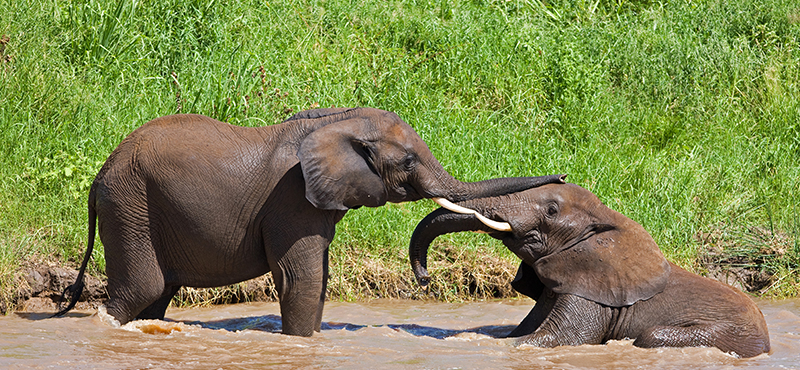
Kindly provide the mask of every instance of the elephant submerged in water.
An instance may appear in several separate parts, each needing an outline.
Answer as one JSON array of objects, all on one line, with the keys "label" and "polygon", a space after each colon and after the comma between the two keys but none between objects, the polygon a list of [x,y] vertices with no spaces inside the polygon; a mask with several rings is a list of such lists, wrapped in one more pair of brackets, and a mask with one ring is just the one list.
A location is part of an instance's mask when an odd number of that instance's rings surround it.
[{"label": "elephant submerged in water", "polygon": [[252,128],[235,126],[198,115],[174,115],[154,119],[130,133],[111,154],[93,181],[88,198],[88,247],[75,283],[64,291],[72,296],[70,304],[54,316],[61,316],[74,307],[83,288],[83,276],[93,249],[96,225],[104,247],[109,298],[105,307],[122,324],[134,319],[163,318],[170,301],[181,286],[212,287],[232,284],[272,272],[279,298],[283,334],[310,336],[320,329],[328,275],[328,248],[338,223],[349,209],[439,197],[455,201],[514,192],[552,182],[563,182],[560,176],[505,178],[468,183],[460,182],[447,173],[415,131],[395,113],[368,108],[330,108],[300,112],[279,125]]},{"label": "elephant submerged in water", "polygon": [[[591,192],[574,184],[551,184],[513,194],[470,200],[435,210],[419,223],[412,236],[409,249],[411,264],[419,284],[427,284],[426,256],[429,245],[438,235],[463,231],[482,231],[499,240],[523,260],[512,285],[517,291],[536,300],[536,305],[508,337],[519,337],[518,342],[544,347],[604,343],[609,340],[631,338],[638,347],[676,347],[697,346],[714,347],[746,358],[769,352],[770,344],[767,327],[762,313],[752,300],[743,293],[723,283],[688,272],[665,259],[655,242],[642,226],[625,216],[607,207]],[[486,225],[480,219],[501,220]]]}]

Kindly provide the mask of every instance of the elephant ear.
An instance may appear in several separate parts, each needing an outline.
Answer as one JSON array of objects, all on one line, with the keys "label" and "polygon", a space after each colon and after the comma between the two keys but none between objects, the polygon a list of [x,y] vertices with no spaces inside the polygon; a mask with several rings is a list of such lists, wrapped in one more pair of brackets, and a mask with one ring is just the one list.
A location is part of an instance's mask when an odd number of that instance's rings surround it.
[{"label": "elephant ear", "polygon": [[589,231],[576,245],[537,260],[534,267],[543,284],[557,293],[573,294],[607,306],[617,307],[628,306],[640,300],[647,300],[665,289],[670,273],[670,266],[649,234],[638,224],[624,216],[618,215],[628,221],[619,226],[598,225],[594,231]]},{"label": "elephant ear", "polygon": [[523,261],[518,269],[517,273],[510,285],[518,292],[535,300],[538,300],[544,290],[544,286],[533,267],[532,267]]},{"label": "elephant ear", "polygon": [[317,208],[329,210],[345,210],[362,206],[376,207],[385,204],[387,200],[387,193],[382,179],[373,164],[378,154],[373,144],[366,139],[370,125],[368,119],[361,117],[355,117],[326,125],[309,134],[301,143],[298,154],[305,182],[305,196]]}]

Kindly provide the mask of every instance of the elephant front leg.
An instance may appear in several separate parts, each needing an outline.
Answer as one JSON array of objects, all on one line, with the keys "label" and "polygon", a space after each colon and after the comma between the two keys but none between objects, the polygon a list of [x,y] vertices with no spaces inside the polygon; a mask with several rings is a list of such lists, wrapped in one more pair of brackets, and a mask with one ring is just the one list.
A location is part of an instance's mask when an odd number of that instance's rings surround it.
[{"label": "elephant front leg", "polygon": [[[546,288],[532,311],[520,326],[527,326],[522,330],[529,329],[538,322],[538,326],[533,333],[520,337],[516,344],[527,344],[542,347],[554,347],[566,345],[599,344],[604,342],[611,314],[594,302],[569,294],[556,294]],[[519,326],[512,334],[521,334]]]},{"label": "elephant front leg", "polygon": [[553,309],[556,299],[556,294],[551,290],[547,289],[536,298],[536,304],[529,313],[515,329],[506,336],[509,337],[520,337],[532,334],[540,327],[545,319],[549,316]]},{"label": "elephant front leg", "polygon": [[281,312],[283,334],[303,336],[311,336],[314,331],[320,331],[328,277],[328,251],[329,241],[317,235],[303,238],[294,243],[283,255],[271,256],[270,265],[278,294]]}]

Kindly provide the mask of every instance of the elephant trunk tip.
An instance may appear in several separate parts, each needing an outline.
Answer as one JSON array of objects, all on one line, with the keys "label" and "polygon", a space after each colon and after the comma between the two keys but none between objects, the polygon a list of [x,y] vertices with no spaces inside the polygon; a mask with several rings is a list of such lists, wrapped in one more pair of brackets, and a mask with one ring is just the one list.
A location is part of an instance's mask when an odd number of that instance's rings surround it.
[{"label": "elephant trunk tip", "polygon": [[416,260],[413,267],[414,274],[417,281],[420,286],[425,287],[429,284],[431,278],[426,269],[423,265]]},{"label": "elephant trunk tip", "polygon": [[430,276],[423,276],[421,277],[417,277],[417,281],[418,283],[421,287],[425,287],[429,284],[430,280]]}]

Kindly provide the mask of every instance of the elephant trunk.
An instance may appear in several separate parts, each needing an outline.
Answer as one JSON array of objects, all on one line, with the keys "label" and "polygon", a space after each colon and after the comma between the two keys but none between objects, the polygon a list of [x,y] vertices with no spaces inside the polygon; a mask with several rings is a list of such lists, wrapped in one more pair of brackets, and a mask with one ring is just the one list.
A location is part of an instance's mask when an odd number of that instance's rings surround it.
[{"label": "elephant trunk", "polygon": [[421,286],[425,286],[429,283],[430,277],[427,271],[427,255],[428,249],[433,240],[440,235],[457,232],[466,231],[476,231],[491,232],[492,229],[483,224],[476,216],[479,213],[456,213],[444,208],[439,208],[428,215],[418,224],[413,233],[410,241],[409,250],[409,257],[412,269],[415,275],[417,281]]},{"label": "elephant trunk", "polygon": [[448,185],[448,191],[442,192],[447,195],[433,195],[433,197],[441,197],[455,203],[473,199],[492,197],[502,195],[519,192],[544,185],[554,183],[564,183],[566,176],[562,174],[530,177],[515,177],[497,178],[474,182],[462,182],[452,177],[445,173],[445,179],[443,183]]},{"label": "elephant trunk", "polygon": [[476,199],[494,197],[518,192],[552,183],[564,183],[566,175],[551,175],[532,177],[516,177],[498,178],[474,182],[463,182],[456,179],[444,170],[436,161],[433,166],[435,175],[430,177],[424,176],[422,177],[435,180],[425,182],[421,188],[426,190],[422,196],[426,198],[431,198],[439,205],[453,212],[465,214],[473,214],[486,225],[498,231],[511,231],[510,226],[506,223],[496,223],[473,210],[452,203],[467,201]]}]

